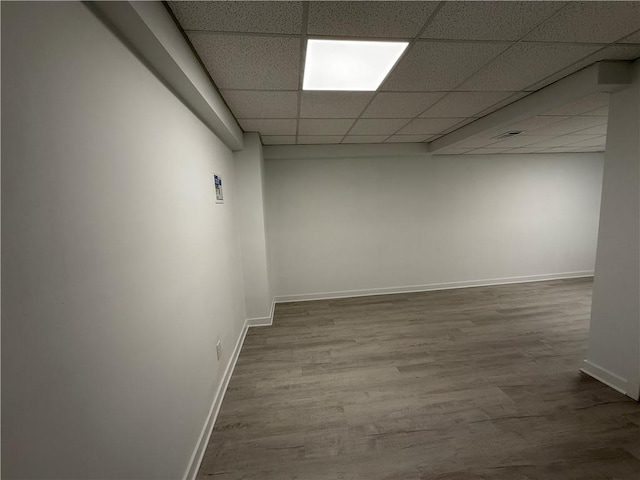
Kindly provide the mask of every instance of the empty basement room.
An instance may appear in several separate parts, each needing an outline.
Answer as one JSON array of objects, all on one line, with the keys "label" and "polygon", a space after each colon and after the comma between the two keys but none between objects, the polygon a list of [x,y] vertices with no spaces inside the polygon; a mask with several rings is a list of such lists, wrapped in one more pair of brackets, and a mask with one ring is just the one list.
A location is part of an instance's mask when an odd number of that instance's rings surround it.
[{"label": "empty basement room", "polygon": [[293,1],[2,2],[1,291],[1,473],[4,480],[494,480],[639,480],[640,464],[640,2],[556,1]]}]

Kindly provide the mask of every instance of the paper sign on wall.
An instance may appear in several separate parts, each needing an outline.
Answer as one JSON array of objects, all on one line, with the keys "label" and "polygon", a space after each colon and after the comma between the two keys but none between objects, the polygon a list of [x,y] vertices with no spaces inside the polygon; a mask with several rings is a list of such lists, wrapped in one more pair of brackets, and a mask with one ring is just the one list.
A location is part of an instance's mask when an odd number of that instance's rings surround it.
[{"label": "paper sign on wall", "polygon": [[220,175],[214,174],[214,182],[216,199],[216,203],[222,204],[223,202],[223,198],[222,179]]}]

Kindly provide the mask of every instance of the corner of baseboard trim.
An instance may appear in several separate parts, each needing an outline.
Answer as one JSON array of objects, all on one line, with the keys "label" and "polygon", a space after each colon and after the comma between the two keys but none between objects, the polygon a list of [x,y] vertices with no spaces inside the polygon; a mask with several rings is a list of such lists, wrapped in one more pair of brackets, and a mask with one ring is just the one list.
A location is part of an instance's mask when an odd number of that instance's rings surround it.
[{"label": "corner of baseboard trim", "polygon": [[249,328],[254,327],[265,326],[269,326],[273,323],[270,317],[259,317],[257,318],[247,319],[247,325]]},{"label": "corner of baseboard trim", "polygon": [[248,327],[271,326],[273,323],[274,314],[276,301],[275,296],[272,300],[271,308],[270,311],[269,316],[265,317],[260,317],[248,319],[246,320],[246,324]]},{"label": "corner of baseboard trim", "polygon": [[190,460],[186,471],[183,480],[195,480],[204,456],[205,451],[211,435],[227,389],[247,334],[248,328],[260,326],[271,326],[273,322],[276,300],[274,296],[272,303],[270,313],[268,317],[258,317],[245,320],[243,327],[224,374],[223,379],[217,391],[200,436]]},{"label": "corner of baseboard trim", "polygon": [[544,274],[514,277],[508,277],[430,284],[395,287],[385,287],[373,289],[299,294],[281,295],[275,297],[275,303],[281,303],[332,299],[381,295],[420,292],[453,289],[524,283],[566,279],[590,277],[594,275],[594,271],[577,271],[549,274]]},{"label": "corner of baseboard trim", "polygon": [[247,333],[249,320],[245,320],[243,327],[223,376],[222,380],[215,395],[208,415],[193,453],[191,457],[186,471],[182,480],[195,480],[199,469],[203,459],[206,448],[213,430],[214,425],[218,415],[230,380],[234,370]]},{"label": "corner of baseboard trim", "polygon": [[583,367],[579,370],[583,373],[595,379],[621,393],[628,396],[628,380],[625,379],[602,367],[586,359],[583,362]]}]

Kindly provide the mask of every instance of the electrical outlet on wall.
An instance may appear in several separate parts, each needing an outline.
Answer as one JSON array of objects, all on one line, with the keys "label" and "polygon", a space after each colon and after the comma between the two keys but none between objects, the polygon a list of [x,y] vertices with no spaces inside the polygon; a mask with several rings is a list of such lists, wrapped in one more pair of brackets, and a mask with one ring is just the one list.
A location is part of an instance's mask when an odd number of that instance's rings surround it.
[{"label": "electrical outlet on wall", "polygon": [[221,342],[219,339],[216,345],[216,351],[218,362],[221,358],[221,352],[222,354],[221,347]]}]

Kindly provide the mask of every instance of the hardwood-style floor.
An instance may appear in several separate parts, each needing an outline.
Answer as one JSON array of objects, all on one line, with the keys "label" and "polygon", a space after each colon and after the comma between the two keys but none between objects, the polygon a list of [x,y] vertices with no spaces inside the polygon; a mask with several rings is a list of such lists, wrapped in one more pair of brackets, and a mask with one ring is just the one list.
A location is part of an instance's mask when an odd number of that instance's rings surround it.
[{"label": "hardwood-style floor", "polygon": [[199,473],[199,479],[322,480],[364,480],[589,479],[640,480],[640,404],[578,372],[585,357],[592,286],[589,278],[489,287],[284,304],[278,304],[273,326],[249,330]]}]

